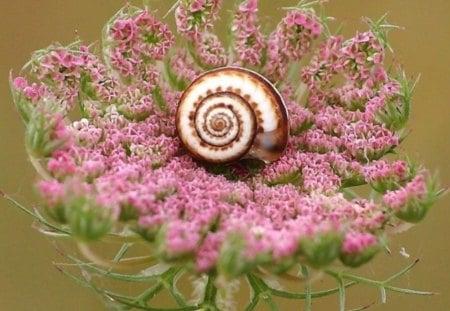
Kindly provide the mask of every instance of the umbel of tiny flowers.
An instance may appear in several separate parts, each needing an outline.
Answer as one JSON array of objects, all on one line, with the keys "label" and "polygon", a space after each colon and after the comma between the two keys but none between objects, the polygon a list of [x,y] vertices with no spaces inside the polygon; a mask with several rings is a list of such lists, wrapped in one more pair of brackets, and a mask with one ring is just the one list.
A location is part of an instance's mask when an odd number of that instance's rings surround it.
[{"label": "umbel of tiny flowers", "polygon": [[[38,209],[30,211],[8,196],[4,196],[38,220],[40,231],[54,237],[69,237],[76,241],[83,256],[79,258],[65,251],[65,256],[83,271],[82,276],[73,274],[63,265],[57,265],[61,271],[104,296],[112,308],[153,310],[151,299],[162,290],[168,290],[177,306],[170,310],[233,310],[232,295],[241,278],[246,277],[253,295],[245,310],[253,310],[261,299],[277,311],[273,296],[304,300],[308,311],[314,298],[339,292],[341,310],[345,309],[345,288],[359,282],[380,288],[384,303],[386,290],[425,295],[432,293],[394,287],[390,283],[410,270],[414,263],[385,281],[377,281],[357,276],[339,268],[337,261],[350,268],[369,262],[379,251],[387,248],[389,233],[407,223],[418,223],[442,193],[435,178],[419,165],[413,164],[397,149],[404,139],[415,81],[409,81],[404,72],[385,62],[388,45],[386,33],[391,27],[384,18],[369,23],[370,28],[347,39],[330,31],[328,18],[315,12],[325,1],[303,1],[286,10],[285,17],[269,32],[264,32],[258,20],[258,0],[237,1],[230,26],[231,40],[226,44],[212,30],[222,4],[219,0],[179,0],[173,8],[177,34],[151,9],[127,5],[111,18],[104,27],[101,46],[85,44],[79,41],[67,46],[55,44],[36,52],[19,76],[10,75],[12,96],[24,123],[26,150],[39,175],[36,188],[42,203]],[[247,159],[224,165],[202,164],[191,158],[180,144],[175,127],[175,114],[182,91],[204,71],[226,65],[239,66],[256,71],[271,81],[284,98],[289,115],[291,134],[286,151],[279,160],[269,164]],[[127,282],[154,282],[145,292],[129,296],[101,287],[92,275]],[[305,293],[293,293],[269,286],[267,277],[293,278],[305,284]],[[313,291],[310,277],[314,271],[321,271],[337,280],[337,287],[326,291]],[[186,272],[196,276],[195,299],[177,289],[177,283]],[[112,260],[96,254],[91,242],[118,243],[118,250]],[[150,248],[144,256],[127,255],[133,247],[144,244]],[[354,187],[364,185],[373,193],[365,198]],[[134,267],[137,271],[128,273],[113,271],[124,266]]]}]

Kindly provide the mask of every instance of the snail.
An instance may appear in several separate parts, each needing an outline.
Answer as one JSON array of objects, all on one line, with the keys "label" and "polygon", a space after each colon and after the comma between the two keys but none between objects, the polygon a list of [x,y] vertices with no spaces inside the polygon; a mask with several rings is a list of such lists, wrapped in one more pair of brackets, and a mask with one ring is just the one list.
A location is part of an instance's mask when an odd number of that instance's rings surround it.
[{"label": "snail", "polygon": [[280,94],[272,83],[261,75],[253,71],[239,67],[222,67],[205,72],[193,81],[182,94],[178,104],[176,115],[176,129],[182,145],[194,158],[207,163],[228,163],[245,158],[259,159],[267,163],[275,161],[282,155],[287,145],[289,130],[288,113],[284,102]]}]

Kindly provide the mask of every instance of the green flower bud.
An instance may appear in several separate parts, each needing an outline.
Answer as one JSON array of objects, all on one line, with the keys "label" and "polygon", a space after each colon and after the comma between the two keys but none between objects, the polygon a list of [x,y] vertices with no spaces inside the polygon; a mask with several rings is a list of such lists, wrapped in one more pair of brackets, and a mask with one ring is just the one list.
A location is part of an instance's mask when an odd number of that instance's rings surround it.
[{"label": "green flower bud", "polygon": [[300,245],[300,249],[301,253],[305,256],[307,260],[309,265],[315,268],[318,268],[326,266],[332,263],[338,256],[341,248],[342,242],[342,235],[336,232],[328,232],[326,233],[317,234],[314,236],[301,239]]},{"label": "green flower bud", "polygon": [[246,246],[245,239],[241,236],[236,234],[228,238],[224,243],[220,251],[217,267],[218,267],[219,274],[224,276],[228,278],[232,278],[241,275],[246,271],[248,271],[251,265],[248,259],[244,257]]},{"label": "green flower bud", "polygon": [[69,201],[65,207],[66,218],[73,235],[79,239],[86,241],[94,241],[99,239],[109,232],[112,227],[113,217],[113,213],[112,209],[98,204],[91,199],[83,196],[78,196]]},{"label": "green flower bud", "polygon": [[349,253],[341,252],[338,258],[342,261],[341,262],[347,266],[353,267],[357,267],[371,260],[381,248],[379,245],[374,245],[359,253]]}]

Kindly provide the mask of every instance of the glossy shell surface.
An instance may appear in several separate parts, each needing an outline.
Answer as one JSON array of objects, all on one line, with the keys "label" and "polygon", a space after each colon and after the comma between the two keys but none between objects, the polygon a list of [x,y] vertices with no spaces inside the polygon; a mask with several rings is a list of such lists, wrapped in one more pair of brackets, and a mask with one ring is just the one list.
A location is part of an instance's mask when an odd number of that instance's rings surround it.
[{"label": "glossy shell surface", "polygon": [[201,161],[212,163],[229,163],[244,158],[257,158],[267,163],[277,160],[283,153],[287,144],[289,133],[289,126],[287,109],[281,96],[273,84],[261,75],[253,71],[238,67],[223,67],[206,72],[198,77],[183,93],[179,101],[176,116],[176,122],[177,132],[183,146],[193,157]]}]

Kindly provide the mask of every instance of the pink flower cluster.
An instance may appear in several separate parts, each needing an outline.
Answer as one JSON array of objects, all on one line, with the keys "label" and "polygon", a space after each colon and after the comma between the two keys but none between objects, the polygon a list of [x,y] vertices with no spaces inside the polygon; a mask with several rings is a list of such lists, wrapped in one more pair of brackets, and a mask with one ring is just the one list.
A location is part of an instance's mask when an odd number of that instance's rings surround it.
[{"label": "pink flower cluster", "polygon": [[[384,59],[384,50],[381,41],[377,38],[373,32],[369,31],[370,32],[358,33],[350,40],[346,43],[342,50],[345,58],[343,65],[344,71],[349,79],[354,82],[362,82],[371,79],[380,78],[377,71],[380,70]],[[381,75],[381,78],[386,77],[385,75]]]},{"label": "pink flower cluster", "polygon": [[357,266],[364,262],[368,261],[373,255],[375,253],[379,250],[380,246],[379,244],[380,242],[377,237],[370,233],[353,232],[348,234],[345,239],[343,243],[343,251],[340,257],[341,261],[345,264],[349,266]]},{"label": "pink flower cluster", "polygon": [[176,9],[175,14],[177,29],[180,34],[190,39],[195,39],[200,34],[213,27],[213,22],[218,18],[218,14],[221,4],[221,0],[181,0]]},{"label": "pink flower cluster", "polygon": [[322,42],[321,42],[309,65],[302,69],[302,81],[312,90],[319,90],[327,85],[336,74],[342,70],[343,65],[341,61],[342,57],[342,48],[343,36],[331,36]]},{"label": "pink flower cluster", "polygon": [[124,12],[120,12],[113,24],[109,28],[107,34],[107,38],[104,38],[109,49],[109,56],[110,62],[114,69],[121,73],[124,77],[136,76],[140,73],[147,74],[146,69],[148,63],[163,59],[166,54],[174,42],[174,36],[167,25],[157,20],[154,15],[149,15],[148,11],[142,11],[135,15]]},{"label": "pink flower cluster", "polygon": [[[315,267],[326,266],[338,258],[347,265],[356,266],[370,260],[379,248],[386,225],[398,221],[393,214],[412,202],[426,198],[429,190],[424,173],[417,176],[405,161],[381,159],[400,144],[399,129],[383,123],[380,113],[394,122],[397,115],[391,115],[387,106],[393,103],[406,104],[399,94],[405,84],[391,77],[384,68],[385,49],[373,31],[358,34],[349,40],[339,36],[320,37],[324,27],[311,7],[291,9],[266,40],[257,22],[257,0],[246,0],[239,5],[232,25],[235,35],[232,48],[223,48],[216,35],[208,32],[218,16],[219,0],[181,0],[176,10],[177,31],[189,42],[187,50],[175,45],[173,35],[168,26],[147,11],[128,6],[107,23],[102,53],[107,65],[88,47],[78,44],[67,47],[53,46],[34,55],[29,78],[19,77],[12,80],[13,96],[27,126],[27,144],[34,157],[38,157],[43,177],[37,185],[45,207],[54,218],[68,226],[79,239],[94,240],[125,223],[157,247],[158,255],[164,260],[188,259],[193,261],[198,272],[216,270],[237,276],[258,265],[281,266],[301,260]],[[246,159],[229,165],[205,165],[190,158],[181,147],[175,131],[175,112],[182,90],[206,68],[214,68],[228,63],[260,68],[260,72],[280,87],[290,115],[291,135],[286,152],[280,160],[268,165]],[[380,195],[378,199],[344,196],[346,188],[367,184]],[[288,68],[307,56],[311,59],[293,81],[284,80]],[[81,116],[72,122],[67,115],[79,104]],[[305,89],[306,105],[299,96],[298,89]],[[311,52],[316,40],[317,48]]]},{"label": "pink flower cluster", "polygon": [[[12,84],[17,90],[21,90],[25,98],[30,100],[35,103],[46,101],[46,105],[40,105],[39,109],[55,109],[64,113],[74,108],[77,103],[80,89],[82,89],[86,96],[94,101],[88,101],[82,104],[83,109],[82,113],[88,115],[92,112],[89,108],[92,105],[99,104],[110,100],[117,95],[116,89],[118,82],[114,76],[107,74],[107,68],[103,63],[99,62],[98,57],[92,54],[87,46],[77,44],[76,46],[63,47],[58,45],[53,46],[51,50],[42,50],[35,52],[31,66],[31,72],[38,82],[28,83],[24,78],[20,77],[15,78]],[[24,105],[23,109],[27,109]]]},{"label": "pink flower cluster", "polygon": [[234,48],[238,56],[239,61],[234,65],[241,65],[257,66],[261,65],[263,53],[266,46],[264,36],[261,32],[257,17],[258,5],[258,0],[247,0],[240,4],[235,15],[235,18],[231,30],[233,33],[235,39]]},{"label": "pink flower cluster", "polygon": [[383,202],[395,212],[397,212],[399,217],[404,218],[412,222],[415,222],[421,220],[429,207],[433,202],[432,193],[430,193],[429,184],[430,183],[423,174],[417,175],[403,187],[399,189],[387,192],[383,197]]},{"label": "pink flower cluster", "polygon": [[193,44],[194,48],[194,55],[197,55],[198,63],[204,68],[215,68],[225,66],[227,63],[228,59],[225,53],[225,50],[218,38],[215,34],[207,32],[203,32],[197,36]]},{"label": "pink flower cluster", "polygon": [[178,49],[171,59],[170,65],[169,72],[174,82],[174,86],[179,89],[182,90],[200,74],[200,70],[196,67],[193,60],[189,56],[185,49]]},{"label": "pink flower cluster", "polygon": [[317,16],[312,11],[300,10],[293,10],[288,12],[286,16],[268,38],[267,49],[267,61],[264,70],[264,74],[274,79],[278,80],[284,77],[291,62],[301,60],[311,49],[312,42],[321,34],[323,27],[319,21]]}]

